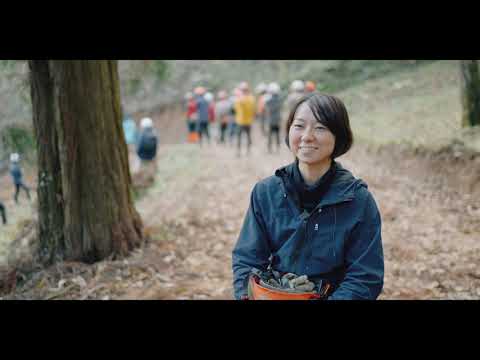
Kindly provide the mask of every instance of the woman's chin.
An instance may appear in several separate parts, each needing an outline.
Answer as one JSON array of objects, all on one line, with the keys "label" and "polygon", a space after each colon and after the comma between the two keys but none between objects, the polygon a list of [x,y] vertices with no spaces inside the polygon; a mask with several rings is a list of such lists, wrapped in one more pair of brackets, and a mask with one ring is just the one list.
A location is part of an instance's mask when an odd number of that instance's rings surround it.
[{"label": "woman's chin", "polygon": [[315,159],[303,156],[299,156],[298,158],[299,162],[303,163],[307,165],[315,165],[321,162],[317,159]]},{"label": "woman's chin", "polygon": [[306,156],[302,154],[298,154],[297,157],[298,161],[306,165],[311,166],[316,166],[325,164],[330,160],[327,158],[322,158]]}]

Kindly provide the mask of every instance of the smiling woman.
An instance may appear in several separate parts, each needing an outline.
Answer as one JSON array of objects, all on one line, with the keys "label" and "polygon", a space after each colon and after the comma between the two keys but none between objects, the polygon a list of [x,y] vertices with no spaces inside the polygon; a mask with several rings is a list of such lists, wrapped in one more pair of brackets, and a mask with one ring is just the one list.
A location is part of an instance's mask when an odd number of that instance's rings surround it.
[{"label": "smiling woman", "polygon": [[301,173],[304,174],[304,179],[308,185],[312,185],[322,176],[327,172],[331,164],[331,158],[335,145],[335,137],[331,131],[316,119],[310,107],[305,102],[298,107],[293,123],[288,131],[289,142],[292,151],[299,163]]},{"label": "smiling woman", "polygon": [[[334,160],[351,149],[353,141],[347,110],[342,102],[334,96],[312,93],[299,100],[292,110],[287,122],[287,144],[295,157],[295,162],[277,170],[274,175],[256,184],[251,194],[250,205],[238,240],[233,252],[233,265],[235,297],[239,299],[258,299],[257,294],[272,294],[271,299],[297,299],[314,298],[335,300],[348,299],[377,299],[383,287],[384,265],[381,235],[381,218],[375,201],[362,180],[356,178]],[[277,285],[274,292],[271,284]]]}]

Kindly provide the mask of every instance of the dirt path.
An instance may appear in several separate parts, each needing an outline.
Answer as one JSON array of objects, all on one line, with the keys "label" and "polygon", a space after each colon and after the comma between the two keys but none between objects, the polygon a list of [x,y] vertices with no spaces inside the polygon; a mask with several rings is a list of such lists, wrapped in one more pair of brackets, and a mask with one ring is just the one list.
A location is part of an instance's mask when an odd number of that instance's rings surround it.
[{"label": "dirt path", "polygon": [[[154,233],[159,230],[155,228],[166,224],[170,232],[176,233],[174,238],[164,242],[163,246],[170,251],[164,258],[174,270],[170,281],[181,285],[178,293],[175,298],[218,298],[226,299],[231,298],[231,250],[238,234],[247,207],[251,189],[256,181],[269,175],[277,167],[281,166],[289,155],[285,152],[278,156],[265,154],[259,147],[255,147],[250,155],[237,158],[234,148],[229,145],[212,145],[201,148],[197,145],[176,145],[162,149],[164,160],[160,160],[159,169],[165,169],[164,181],[160,182],[137,206],[147,226]],[[155,297],[155,289],[149,289],[147,297]],[[165,170],[171,167],[170,162],[175,160],[176,167],[169,172]],[[170,294],[176,293],[177,289],[171,289]]]},{"label": "dirt path", "polygon": [[29,223],[30,219],[34,216],[35,209],[36,189],[34,185],[36,176],[35,169],[25,169],[24,181],[30,189],[30,194],[33,201],[29,201],[24,191],[22,190],[19,195],[19,202],[17,205],[13,198],[15,190],[11,177],[8,173],[0,175],[0,199],[4,204],[6,208],[7,218],[7,225],[2,225],[0,222],[0,266],[5,264],[8,250],[8,246],[13,239],[20,231],[23,226]]}]

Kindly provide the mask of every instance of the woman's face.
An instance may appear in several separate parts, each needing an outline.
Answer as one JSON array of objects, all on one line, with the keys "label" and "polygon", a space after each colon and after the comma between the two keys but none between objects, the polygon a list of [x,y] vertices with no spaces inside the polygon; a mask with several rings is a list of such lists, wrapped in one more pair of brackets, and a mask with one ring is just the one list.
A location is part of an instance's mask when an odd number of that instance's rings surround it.
[{"label": "woman's face", "polygon": [[304,163],[310,166],[315,165],[324,165],[329,163],[335,147],[335,138],[332,132],[322,124],[316,120],[312,111],[306,103],[302,103],[297,109],[295,116],[289,131],[289,143],[292,152],[300,162]]}]

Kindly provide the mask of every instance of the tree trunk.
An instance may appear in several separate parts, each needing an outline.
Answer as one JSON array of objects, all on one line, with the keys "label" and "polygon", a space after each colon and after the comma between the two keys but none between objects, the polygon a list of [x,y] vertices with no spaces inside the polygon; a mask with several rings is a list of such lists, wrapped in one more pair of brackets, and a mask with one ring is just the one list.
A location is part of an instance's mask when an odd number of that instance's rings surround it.
[{"label": "tree trunk", "polygon": [[64,219],[63,198],[61,184],[61,173],[58,149],[58,138],[54,120],[53,95],[53,82],[50,75],[48,61],[44,60],[29,60],[33,121],[37,145],[38,179],[38,230],[40,242],[40,254],[42,262],[50,263],[54,261],[54,255],[63,255],[64,247],[63,225]]},{"label": "tree trunk", "polygon": [[462,126],[465,127],[480,125],[480,80],[478,64],[477,60],[461,60],[461,65],[460,63],[462,84],[461,93],[463,110],[462,119]]},{"label": "tree trunk", "polygon": [[56,60],[42,61],[32,60],[30,64],[32,75],[32,94],[34,117],[37,136],[44,136],[51,146],[38,142],[39,158],[39,183],[51,173],[53,180],[39,187],[39,199],[40,241],[45,254],[50,258],[90,262],[101,260],[112,254],[126,254],[143,240],[141,220],[133,205],[127,147],[121,124],[120,93],[117,62],[108,60]]}]

